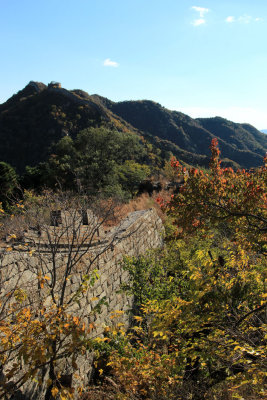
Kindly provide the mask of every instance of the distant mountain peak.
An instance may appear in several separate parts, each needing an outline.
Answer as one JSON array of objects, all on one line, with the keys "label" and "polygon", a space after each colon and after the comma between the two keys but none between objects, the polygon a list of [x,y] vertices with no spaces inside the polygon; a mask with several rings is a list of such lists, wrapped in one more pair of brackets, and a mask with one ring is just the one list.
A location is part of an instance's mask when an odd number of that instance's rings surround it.
[{"label": "distant mountain peak", "polygon": [[80,89],[69,90],[62,88],[60,83],[52,81],[46,85],[36,81],[30,81],[24,88],[0,106],[0,161],[7,161],[16,167],[18,171],[23,171],[26,165],[35,165],[40,161],[44,161],[48,156],[52,145],[66,134],[74,138],[80,131],[91,126],[104,126],[124,132],[130,132],[140,136],[158,148],[164,153],[170,152],[182,161],[192,165],[208,165],[208,160],[210,153],[209,147],[212,139],[217,136],[224,163],[228,162],[235,166],[248,168],[261,165],[263,157],[267,149],[267,136],[248,124],[238,124],[220,117],[194,119],[178,111],[171,111],[153,100],[134,100],[115,102],[98,95],[91,95]]},{"label": "distant mountain peak", "polygon": [[30,81],[28,85],[24,88],[26,89],[28,87],[35,89],[36,93],[37,91],[38,93],[47,88],[47,86],[41,82],[31,81]]}]

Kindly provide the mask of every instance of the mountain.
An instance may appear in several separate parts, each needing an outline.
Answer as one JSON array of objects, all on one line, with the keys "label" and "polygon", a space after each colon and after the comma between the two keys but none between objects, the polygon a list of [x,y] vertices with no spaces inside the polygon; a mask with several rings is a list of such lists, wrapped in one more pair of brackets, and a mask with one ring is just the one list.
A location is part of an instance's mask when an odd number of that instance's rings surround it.
[{"label": "mountain", "polygon": [[223,158],[231,160],[243,167],[257,166],[262,164],[262,160],[267,148],[267,140],[266,136],[255,128],[248,124],[238,124],[219,117],[202,119],[194,119],[180,112],[168,110],[157,103],[150,101],[127,101],[116,103],[103,99],[102,104],[109,108],[114,114],[118,115],[135,127],[135,128],[171,142],[183,149],[191,153],[209,156],[209,148],[212,138],[217,137]]},{"label": "mountain", "polygon": [[38,82],[30,82],[24,89],[20,91],[0,106],[0,137],[1,141],[0,154],[0,160],[6,161],[16,167],[19,172],[23,171],[26,165],[35,165],[47,158],[53,145],[64,136],[68,135],[75,137],[79,131],[91,126],[98,126],[106,124],[110,127],[125,131],[130,130],[126,122],[122,123],[118,117],[114,118],[111,111],[93,101],[87,93],[81,90],[75,90],[71,91],[61,88],[60,84],[52,83],[47,86]]},{"label": "mountain", "polygon": [[0,159],[10,163],[16,167],[18,171],[22,171],[26,165],[36,165],[37,163],[46,159],[48,155],[50,146],[61,138],[69,133],[73,134],[88,126],[92,119],[96,124],[103,118],[105,118],[105,111],[94,103],[85,100],[80,96],[61,88],[53,86],[48,86],[34,82],[30,82],[24,89],[13,96],[5,103],[0,106],[0,136],[1,140]]},{"label": "mountain", "polygon": [[267,136],[248,124],[237,124],[219,117],[194,119],[178,111],[170,111],[159,104],[149,100],[116,102],[97,95],[91,95],[81,90],[66,90],[58,83],[53,82],[47,85],[31,81],[26,87],[13,96],[0,106],[0,160],[5,161],[16,167],[17,171],[22,173],[26,165],[35,165],[47,159],[54,145],[64,136],[68,135],[74,138],[78,132],[88,127],[94,127],[103,126],[123,132],[131,133],[139,136],[156,148],[161,157],[165,158],[167,153],[171,152],[182,161],[191,164],[207,165],[210,154],[209,148],[211,141],[214,137],[218,138],[225,165],[240,166],[246,168],[254,167],[262,164],[262,159],[267,149]]},{"label": "mountain", "polygon": [[267,134],[267,129],[263,129],[262,131],[261,129],[261,132]]}]

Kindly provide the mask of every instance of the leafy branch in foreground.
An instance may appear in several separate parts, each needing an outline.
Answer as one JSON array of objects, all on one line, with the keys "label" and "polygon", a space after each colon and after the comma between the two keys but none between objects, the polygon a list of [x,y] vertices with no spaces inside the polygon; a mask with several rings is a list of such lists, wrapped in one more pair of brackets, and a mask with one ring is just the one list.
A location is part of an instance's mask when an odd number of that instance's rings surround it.
[{"label": "leafy branch in foreground", "polygon": [[194,168],[187,170],[178,161],[172,164],[178,175],[184,175],[185,183],[178,194],[174,195],[169,203],[164,204],[159,200],[165,209],[168,215],[174,218],[174,224],[177,229],[177,236],[182,237],[186,234],[190,234],[196,231],[205,230],[215,227],[226,230],[231,235],[232,240],[236,240],[249,248],[253,248],[267,254],[267,155],[264,160],[265,164],[261,167],[251,171],[241,170],[234,171],[232,168],[221,168],[219,157],[220,152],[218,148],[218,141],[214,139],[211,145],[212,157],[210,163],[210,171],[207,172]]},{"label": "leafy branch in foreground", "polygon": [[[172,223],[165,250],[143,258],[127,260],[126,268],[130,274],[130,283],[127,289],[136,297],[135,322],[130,333],[123,336],[123,341],[128,340],[123,349],[114,349],[109,360],[112,371],[121,387],[121,398],[179,400],[225,399],[226,390],[228,398],[264,399],[267,367],[266,350],[266,199],[266,166],[252,172],[236,171],[220,168],[218,144],[213,140],[211,166],[209,173],[193,168],[187,171],[177,161],[174,166],[179,174],[184,174],[185,183],[180,192],[172,197],[169,203],[163,205]],[[117,342],[122,336],[118,333]]]},{"label": "leafy branch in foreground", "polygon": [[[204,399],[215,387],[220,393],[220,385],[227,383],[229,390],[234,393],[245,385],[251,385],[258,398],[263,398],[262,391],[265,379],[265,371],[267,367],[265,349],[266,345],[265,284],[266,261],[260,256],[249,256],[226,240],[216,248],[212,247],[213,238],[204,240],[194,238],[186,242],[182,240],[176,241],[175,249],[180,259],[179,263],[173,262],[173,269],[168,271],[163,267],[159,273],[159,265],[170,265],[170,254],[165,253],[159,262],[159,255],[152,256],[144,261],[132,260],[132,270],[135,278],[131,289],[138,299],[142,290],[139,285],[142,281],[144,291],[142,299],[143,303],[134,317],[135,325],[128,337],[128,342],[122,351],[113,351],[110,361],[114,374],[123,387],[138,398],[141,393],[147,399],[187,399]],[[175,258],[174,247],[170,252]],[[151,266],[149,277],[147,265]],[[212,250],[213,261],[209,254]]]}]

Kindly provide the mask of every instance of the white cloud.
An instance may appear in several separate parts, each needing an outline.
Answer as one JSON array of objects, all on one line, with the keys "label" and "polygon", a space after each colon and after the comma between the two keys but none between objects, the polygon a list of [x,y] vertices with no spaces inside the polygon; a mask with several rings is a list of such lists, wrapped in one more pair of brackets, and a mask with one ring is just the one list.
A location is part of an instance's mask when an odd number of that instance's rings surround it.
[{"label": "white cloud", "polygon": [[242,24],[248,24],[252,22],[256,22],[263,21],[263,19],[258,17],[257,18],[253,18],[252,16],[244,14],[245,15],[240,16],[237,18],[233,16],[228,16],[225,20],[225,22],[230,23],[238,22]]},{"label": "white cloud", "polygon": [[112,61],[108,58],[104,60],[103,65],[107,67],[115,67],[115,68],[119,66],[119,63],[114,61]]},{"label": "white cloud", "polygon": [[199,13],[200,18],[203,18],[205,14],[209,12],[210,10],[207,8],[195,6],[190,7],[197,12]]},{"label": "white cloud", "polygon": [[252,21],[252,17],[248,15],[242,15],[244,16],[240,16],[238,19],[239,22],[246,24],[250,23]]},{"label": "white cloud", "polygon": [[207,8],[195,6],[192,6],[191,9],[192,9],[198,13],[199,13],[199,18],[195,19],[192,23],[193,26],[199,26],[205,24],[206,22],[205,17],[204,19],[205,14],[209,12],[210,10]]},{"label": "white cloud", "polygon": [[228,23],[232,23],[235,22],[235,17],[233,16],[229,16],[224,20]]},{"label": "white cloud", "polygon": [[206,23],[206,20],[202,18],[198,19],[197,19],[192,22],[192,25],[197,26],[201,25]]}]

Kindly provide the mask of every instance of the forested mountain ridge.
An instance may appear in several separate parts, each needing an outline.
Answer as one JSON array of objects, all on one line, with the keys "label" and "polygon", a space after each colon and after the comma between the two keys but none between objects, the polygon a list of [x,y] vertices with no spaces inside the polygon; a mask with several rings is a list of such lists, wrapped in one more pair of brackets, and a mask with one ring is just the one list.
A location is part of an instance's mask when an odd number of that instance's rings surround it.
[{"label": "forested mountain ridge", "polygon": [[0,106],[0,136],[1,140],[0,159],[7,162],[16,167],[19,172],[23,171],[26,165],[37,165],[40,161],[44,161],[49,155],[51,146],[56,143],[63,137],[67,135],[76,136],[79,131],[88,127],[99,125],[108,120],[107,114],[105,109],[99,105],[82,96],[82,92],[78,93],[68,91],[59,87],[48,87],[42,84],[34,82],[30,82],[24,89],[13,96],[5,103]]},{"label": "forested mountain ridge", "polygon": [[113,113],[118,115],[138,129],[172,142],[184,150],[196,154],[209,155],[209,144],[215,136],[218,140],[223,157],[233,161],[244,167],[260,165],[263,157],[267,149],[267,137],[255,128],[248,124],[238,124],[220,117],[201,119],[194,119],[178,111],[171,111],[152,101],[127,101],[115,103],[105,100],[101,100],[105,106],[111,109]]},{"label": "forested mountain ridge", "polygon": [[117,103],[97,95],[91,95],[81,90],[66,90],[56,83],[46,84],[31,81],[25,88],[13,96],[0,106],[0,160],[12,164],[21,174],[27,165],[35,166],[41,161],[45,161],[52,151],[53,146],[64,136],[75,138],[80,131],[89,127],[98,127],[103,126],[123,132],[137,135],[158,149],[159,156],[165,158],[167,153],[172,153],[182,161],[191,164],[208,165],[209,145],[214,137],[218,138],[225,164],[247,168],[254,167],[262,164],[262,159],[267,149],[267,136],[248,124],[237,124],[219,117],[203,119],[194,119],[178,111],[171,111],[152,101],[126,101]]}]

